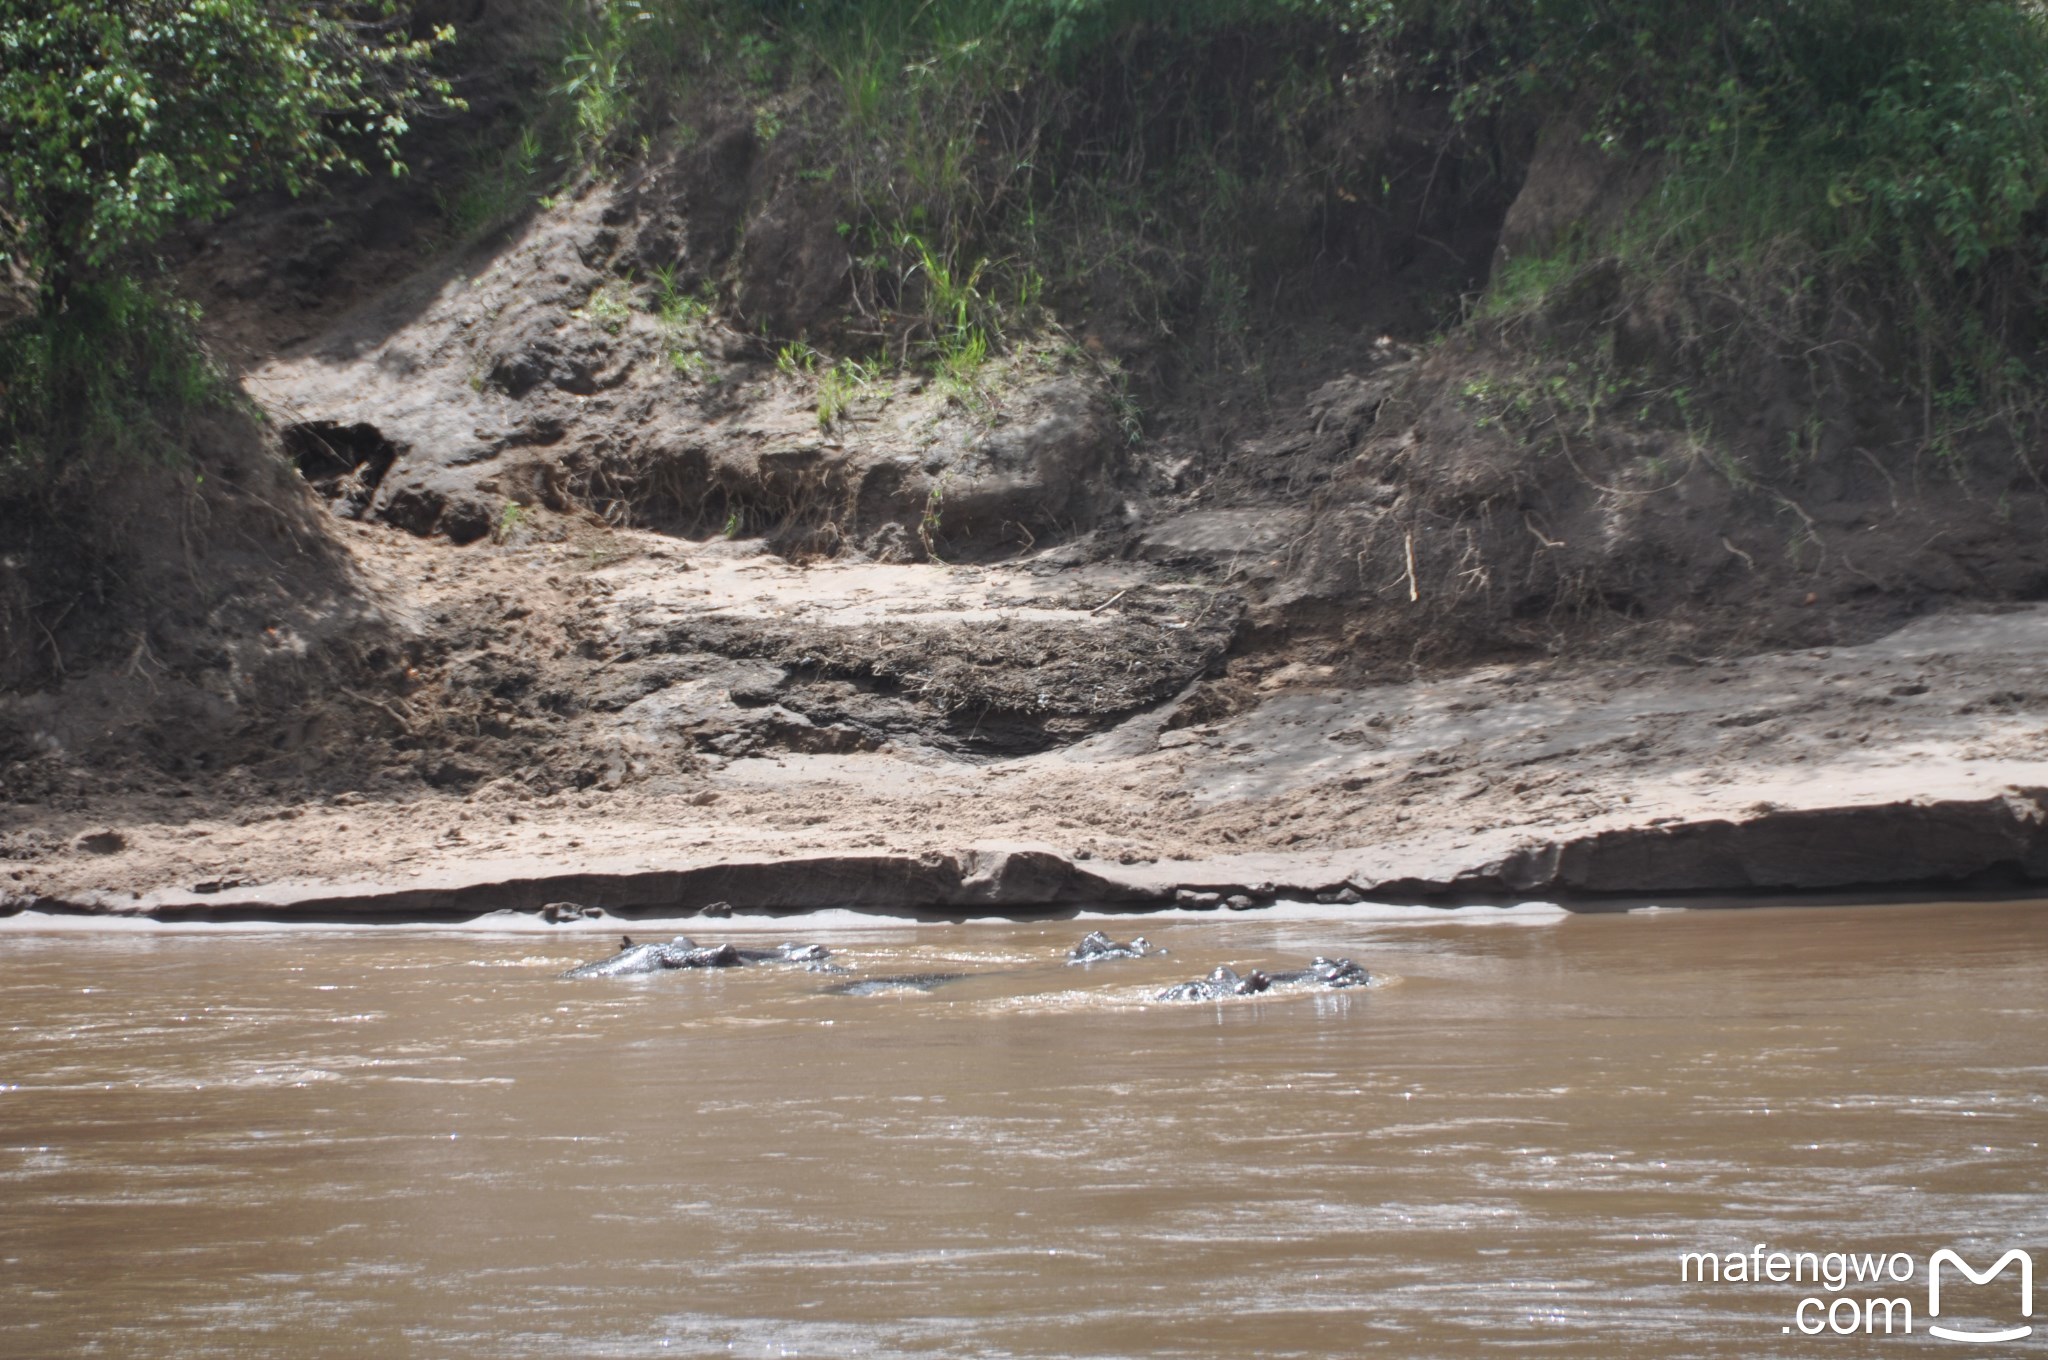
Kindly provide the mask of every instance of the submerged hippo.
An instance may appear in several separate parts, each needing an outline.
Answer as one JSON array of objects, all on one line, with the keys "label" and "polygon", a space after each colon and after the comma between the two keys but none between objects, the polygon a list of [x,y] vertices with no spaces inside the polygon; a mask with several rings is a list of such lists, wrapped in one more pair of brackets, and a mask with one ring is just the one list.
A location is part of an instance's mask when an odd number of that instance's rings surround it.
[{"label": "submerged hippo", "polygon": [[760,962],[796,963],[817,971],[828,968],[829,951],[822,946],[785,943],[769,949],[737,947],[729,943],[709,947],[701,946],[686,936],[678,936],[666,943],[636,944],[630,936],[622,938],[620,951],[609,958],[575,967],[562,975],[570,978],[627,976],[652,973],[673,969],[737,967]]},{"label": "submerged hippo", "polygon": [[697,948],[695,943],[686,937],[679,936],[667,943],[635,944],[629,936],[622,939],[620,950],[610,958],[581,965],[566,972],[564,977],[601,977],[624,976],[655,972],[680,965],[672,961]]},{"label": "submerged hippo", "polygon": [[1192,1001],[1220,999],[1227,997],[1253,995],[1268,990],[1273,984],[1266,974],[1256,970],[1242,976],[1226,966],[1218,966],[1208,977],[1175,985],[1159,993],[1156,999],[1163,1001]]},{"label": "submerged hippo", "polygon": [[1365,968],[1348,959],[1333,960],[1317,955],[1306,968],[1268,973],[1254,970],[1242,977],[1227,967],[1219,967],[1206,978],[1180,984],[1159,993],[1157,999],[1163,1001],[1213,1000],[1226,997],[1253,995],[1278,987],[1311,987],[1338,989],[1369,985],[1370,975]]},{"label": "submerged hippo", "polygon": [[1107,959],[1137,958],[1146,956],[1150,952],[1164,954],[1169,951],[1162,949],[1154,951],[1144,936],[1138,936],[1128,943],[1114,942],[1102,931],[1092,931],[1068,953],[1068,964],[1088,964]]},{"label": "submerged hippo", "polygon": [[1335,989],[1369,985],[1371,979],[1368,970],[1347,958],[1334,960],[1317,955],[1306,969],[1272,973],[1269,979],[1274,986],[1305,984]]},{"label": "submerged hippo", "polygon": [[838,984],[825,989],[829,995],[867,996],[902,991],[930,992],[940,985],[972,976],[965,973],[920,973],[861,979]]},{"label": "submerged hippo", "polygon": [[740,963],[777,962],[810,965],[825,963],[830,957],[830,951],[822,945],[813,944],[803,945],[787,942],[771,948],[750,948],[725,945],[718,948],[731,952]]}]

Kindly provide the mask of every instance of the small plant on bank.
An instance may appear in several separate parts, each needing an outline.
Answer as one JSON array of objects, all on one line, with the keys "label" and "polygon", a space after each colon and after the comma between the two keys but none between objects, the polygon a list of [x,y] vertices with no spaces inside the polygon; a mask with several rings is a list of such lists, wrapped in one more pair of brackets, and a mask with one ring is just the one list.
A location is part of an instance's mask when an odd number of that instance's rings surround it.
[{"label": "small plant on bank", "polygon": [[983,370],[989,359],[988,335],[978,327],[970,327],[963,331],[943,336],[934,346],[936,374],[940,387],[950,397],[971,410],[980,409],[987,401],[987,390],[983,380]]},{"label": "small plant on bank", "polygon": [[655,284],[654,302],[656,319],[664,333],[666,355],[673,370],[691,382],[710,381],[714,376],[711,364],[703,352],[699,334],[713,314],[709,284],[696,294],[683,293],[678,282],[678,272],[674,266],[664,266],[653,271]]},{"label": "small plant on bank", "polygon": [[946,481],[942,476],[938,481],[933,483],[928,490],[926,503],[917,528],[919,540],[928,560],[935,562],[942,561],[935,547],[935,540],[942,526]]},{"label": "small plant on bank", "polygon": [[630,301],[630,287],[625,281],[614,279],[601,284],[591,293],[584,306],[573,313],[590,321],[607,334],[616,335],[622,332],[631,319],[633,311]]},{"label": "small plant on bank", "polygon": [[914,255],[917,273],[922,277],[926,291],[925,314],[940,331],[962,334],[973,328],[976,316],[988,308],[978,286],[989,263],[985,260],[978,261],[963,274],[954,268],[950,260],[934,250],[924,238],[912,232],[903,232],[898,243]]},{"label": "small plant on bank", "polygon": [[655,286],[656,315],[661,323],[669,329],[679,331],[700,326],[710,319],[712,309],[709,287],[695,295],[682,292],[678,283],[678,270],[673,266],[664,266],[653,271]]},{"label": "small plant on bank", "polygon": [[507,543],[525,522],[527,514],[526,508],[518,501],[508,500],[502,508],[492,530],[492,542],[501,545]]},{"label": "small plant on bank", "polygon": [[687,380],[693,382],[713,382],[717,378],[709,360],[701,350],[693,346],[671,344],[667,351],[667,357],[673,370]]},{"label": "small plant on bank", "polygon": [[881,374],[881,364],[843,359],[825,369],[818,380],[817,411],[820,427],[828,429],[842,417],[854,401],[868,390]]},{"label": "small plant on bank", "polygon": [[588,28],[576,35],[562,61],[564,77],[554,93],[568,101],[579,145],[586,160],[597,160],[632,114],[633,102],[629,87],[631,77],[626,26],[630,18],[628,5],[602,7],[593,11],[597,18]]},{"label": "small plant on bank", "polygon": [[802,341],[792,341],[778,347],[776,358],[776,371],[787,378],[807,377],[815,373],[820,355],[816,350]]},{"label": "small plant on bank", "polygon": [[599,5],[564,7],[573,15],[558,63],[562,78],[550,91],[567,110],[582,161],[600,168],[650,138],[650,129],[658,128],[674,94],[688,87],[688,76],[709,59],[708,43],[726,38],[723,18],[693,0],[615,0]]},{"label": "small plant on bank", "polygon": [[528,125],[517,140],[494,155],[479,150],[473,154],[479,163],[453,193],[435,192],[450,237],[462,239],[507,223],[536,201],[534,191],[539,184],[546,153],[542,129]]},{"label": "small plant on bank", "polygon": [[1101,361],[1098,368],[1106,382],[1109,401],[1120,432],[1127,444],[1136,445],[1142,439],[1144,431],[1144,418],[1143,409],[1131,393],[1129,376],[1120,363],[1113,358]]}]

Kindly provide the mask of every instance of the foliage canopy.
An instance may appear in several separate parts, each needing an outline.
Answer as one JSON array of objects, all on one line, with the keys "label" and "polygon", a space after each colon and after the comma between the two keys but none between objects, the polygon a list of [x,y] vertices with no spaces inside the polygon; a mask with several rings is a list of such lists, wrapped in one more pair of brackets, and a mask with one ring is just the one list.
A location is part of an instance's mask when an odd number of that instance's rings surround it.
[{"label": "foliage canopy", "polygon": [[448,28],[412,35],[396,0],[341,5],[330,0],[0,0],[0,198],[17,251],[43,280],[46,306],[81,272],[101,269],[126,249],[146,245],[180,222],[219,215],[238,192],[279,183],[295,192],[316,174],[380,159],[398,172],[397,142],[412,115],[433,102],[452,103],[448,85],[425,70],[431,53],[454,36]]},{"label": "foliage canopy", "polygon": [[434,105],[460,105],[427,64],[452,31],[414,32],[396,0],[0,0],[0,251],[36,294],[28,314],[0,324],[0,493],[16,481],[50,485],[82,449],[174,455],[179,414],[228,394],[196,340],[192,309],[167,295],[141,267],[145,248],[181,223],[219,216],[239,194],[279,184],[297,193],[316,175],[380,162],[400,173],[397,144],[411,117]]}]

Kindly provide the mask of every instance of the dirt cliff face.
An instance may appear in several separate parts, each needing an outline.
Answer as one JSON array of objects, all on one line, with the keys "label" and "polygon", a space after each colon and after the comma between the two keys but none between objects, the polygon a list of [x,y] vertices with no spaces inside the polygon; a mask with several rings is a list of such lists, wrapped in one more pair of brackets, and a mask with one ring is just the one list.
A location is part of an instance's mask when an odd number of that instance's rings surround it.
[{"label": "dirt cliff face", "polygon": [[[468,544],[498,531],[509,509],[578,510],[680,533],[764,536],[786,557],[852,552],[883,560],[987,558],[1086,533],[1120,507],[1127,444],[1102,379],[1085,357],[1049,343],[1010,354],[966,391],[919,377],[834,369],[800,341],[778,345],[714,312],[699,294],[727,258],[698,238],[732,249],[734,218],[744,216],[747,158],[697,148],[623,186],[587,184],[578,197],[363,304],[322,335],[252,367],[249,389],[288,420],[282,434],[309,475],[350,515]],[[789,205],[775,198],[739,231],[740,292],[755,328],[818,313],[835,286],[833,263],[809,253],[793,263],[780,248]],[[723,171],[740,183],[708,186],[697,177]]]}]

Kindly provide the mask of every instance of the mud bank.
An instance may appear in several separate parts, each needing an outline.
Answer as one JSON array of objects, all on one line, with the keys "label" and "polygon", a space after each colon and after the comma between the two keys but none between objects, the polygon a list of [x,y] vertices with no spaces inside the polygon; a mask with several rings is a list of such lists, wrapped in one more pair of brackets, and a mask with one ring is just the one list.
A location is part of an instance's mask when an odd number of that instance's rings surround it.
[{"label": "mud bank", "polygon": [[[669,705],[659,723],[629,705],[602,721],[646,724],[646,752],[692,742],[693,761],[680,773],[634,772],[576,790],[502,776],[468,787],[427,788],[357,769],[359,786],[309,800],[224,781],[150,793],[104,793],[10,815],[0,873],[9,908],[180,918],[423,919],[573,902],[621,915],[830,909],[1010,914],[1091,904],[1229,909],[1289,898],[1596,898],[1930,888],[2020,889],[2048,881],[2048,731],[2034,710],[2048,665],[2048,609],[1930,618],[1868,645],[1656,667],[1524,663],[1390,685],[1343,685],[1306,663],[1226,681],[1246,690],[1241,711],[1202,721],[1215,680],[1056,748],[1014,756],[879,733],[873,743],[730,741],[769,708],[815,732],[827,727],[778,704],[739,704],[729,677],[655,686]],[[858,605],[902,634],[999,624],[1007,610],[1037,611],[1109,649],[1118,627],[1100,612],[1013,600],[1000,571],[961,582],[932,567],[813,568],[810,599],[834,603],[834,570],[858,571]],[[745,608],[772,616],[776,567],[764,565]],[[632,596],[630,573],[603,600]],[[923,614],[888,612],[914,596]]]},{"label": "mud bank", "polygon": [[1175,864],[1088,865],[1041,846],[977,846],[951,855],[831,854],[664,865],[596,863],[565,871],[536,861],[440,874],[405,883],[289,883],[205,892],[165,889],[138,895],[89,891],[70,896],[15,896],[0,904],[6,910],[191,920],[413,921],[464,918],[492,911],[535,912],[564,901],[614,917],[796,913],[830,909],[1009,917],[1086,906],[1252,910],[1284,898],[1353,903],[1371,897],[1523,900],[1533,895],[1585,904],[1606,897],[1789,893],[1862,888],[2008,888],[2048,883],[2048,789],[2031,789],[1973,801],[1929,801],[1774,812],[1744,821],[1713,820],[1631,828],[1527,847],[1482,864],[1422,854],[1393,877],[1385,877],[1385,853],[1251,855]]},{"label": "mud bank", "polygon": [[[791,35],[834,6],[741,15],[728,36],[789,46],[787,67],[690,57],[641,131],[547,167],[530,93],[560,76],[559,7],[490,0],[457,53],[472,120],[419,129],[417,175],[260,200],[188,233],[165,258],[244,400],[177,427],[163,458],[83,476],[66,503],[0,490],[0,902],[159,915],[425,916],[573,900],[612,911],[1023,910],[1080,903],[1254,905],[1281,896],[1748,893],[2035,883],[2048,753],[2048,487],[2022,420],[1976,418],[1978,350],[1945,367],[1849,274],[1817,291],[1670,261],[1600,234],[1647,202],[1667,168],[1588,137],[1582,99],[1467,119],[1429,41],[1414,84],[1391,70],[1298,109],[1273,95],[1301,23],[1154,43],[1147,58],[967,91],[959,167],[932,197],[908,122],[892,144]],[[1135,70],[1199,98],[1130,101]]]},{"label": "mud bank", "polygon": [[[683,324],[640,285],[666,200],[593,189],[494,244],[405,280],[246,371],[299,475],[290,489],[338,586],[321,609],[243,608],[244,578],[222,576],[179,648],[140,632],[75,677],[0,694],[0,901],[49,909],[176,916],[419,917],[575,901],[621,913],[826,908],[1009,912],[1086,903],[1252,905],[1281,896],[1730,893],[2036,882],[2048,765],[2048,621],[2034,578],[1981,570],[1953,590],[1789,569],[1726,495],[1687,505],[1689,533],[1638,515],[1642,496],[1610,487],[1569,515],[1509,514],[1507,535],[1585,593],[1611,568],[1655,596],[1656,607],[1595,617],[1561,594],[1490,586],[1529,574],[1399,516],[1465,487],[1480,444],[1382,413],[1429,360],[1376,341],[1215,467],[1119,425],[1117,388],[1087,345],[1016,351],[976,401],[909,373],[863,380],[842,410],[820,405],[820,377],[707,313]],[[1811,529],[1825,562],[1913,561],[1887,535],[1976,544],[1902,502],[1883,521]],[[1629,564],[1683,542],[1705,557],[1675,574]],[[274,585],[304,563],[283,556],[248,569]]]}]

